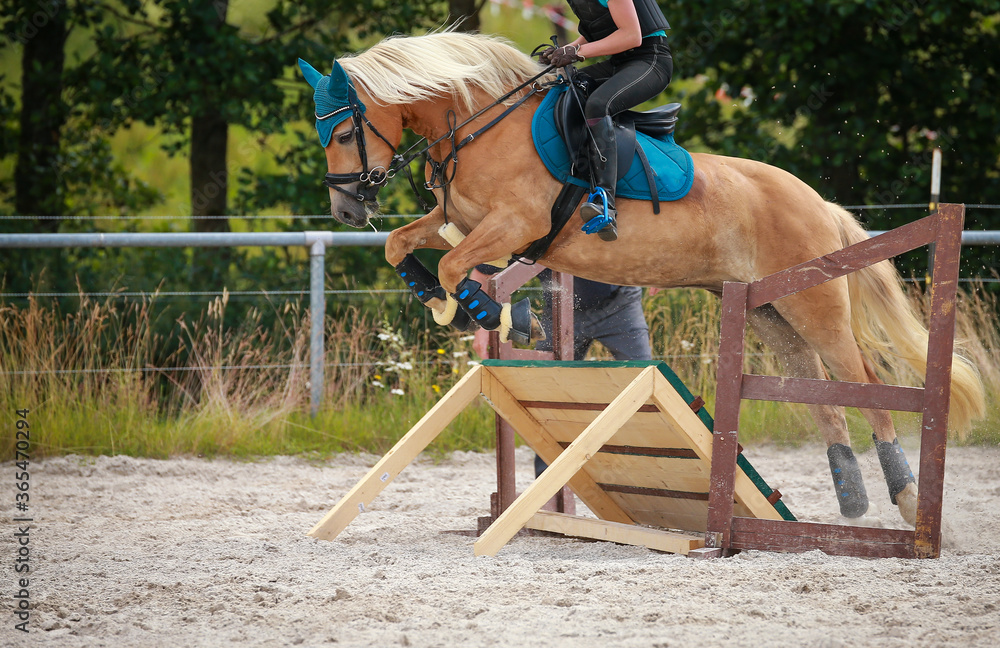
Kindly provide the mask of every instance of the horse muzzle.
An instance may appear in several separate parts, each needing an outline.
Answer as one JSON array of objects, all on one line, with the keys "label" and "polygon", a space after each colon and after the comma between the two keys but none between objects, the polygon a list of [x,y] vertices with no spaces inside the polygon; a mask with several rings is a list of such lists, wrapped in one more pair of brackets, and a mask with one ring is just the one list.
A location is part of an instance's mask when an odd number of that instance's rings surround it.
[{"label": "horse muzzle", "polygon": [[389,180],[389,175],[380,168],[363,174],[326,174],[323,184],[331,190],[331,214],[338,221],[355,228],[363,228],[369,223],[369,214],[378,211],[377,192]]}]

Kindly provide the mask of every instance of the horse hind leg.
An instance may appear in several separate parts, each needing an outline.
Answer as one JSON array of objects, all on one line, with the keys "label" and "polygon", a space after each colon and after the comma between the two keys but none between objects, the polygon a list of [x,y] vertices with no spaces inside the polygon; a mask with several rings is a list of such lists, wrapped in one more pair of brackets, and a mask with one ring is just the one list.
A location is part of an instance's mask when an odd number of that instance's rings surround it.
[{"label": "horse hind leg", "polygon": [[[845,280],[835,280],[780,300],[774,305],[782,316],[819,354],[822,360],[838,380],[862,383],[882,383],[871,366],[864,359],[850,325],[850,304]],[[898,507],[903,518],[909,525],[915,525],[916,515],[917,487],[897,441],[893,422],[889,410],[858,408],[872,428],[877,450],[883,448],[879,455],[891,499]]]},{"label": "horse hind leg", "polygon": [[[898,507],[903,518],[910,524],[915,526],[918,493],[916,481],[897,438],[888,441],[879,439],[877,434],[872,434],[877,454],[887,485],[891,502]],[[862,357],[865,370],[869,382],[876,384],[882,384],[869,361]]]},{"label": "horse hind leg", "polygon": [[[827,456],[841,514],[846,518],[859,519],[868,512],[869,502],[860,467],[851,447],[844,408],[830,405],[806,404],[827,445]],[[770,304],[752,311],[749,315],[748,322],[761,340],[776,353],[790,376],[801,378],[824,379],[828,378],[817,353],[781,316]]]}]

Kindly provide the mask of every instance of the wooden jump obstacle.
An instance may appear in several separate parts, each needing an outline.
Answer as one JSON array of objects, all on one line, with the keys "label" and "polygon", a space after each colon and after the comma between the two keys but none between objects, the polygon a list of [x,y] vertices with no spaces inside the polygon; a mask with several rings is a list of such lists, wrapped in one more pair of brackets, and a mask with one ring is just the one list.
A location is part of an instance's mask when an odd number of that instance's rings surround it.
[{"label": "wooden jump obstacle", "polygon": [[[495,518],[475,544],[475,553],[493,555],[522,527],[631,544],[702,557],[724,556],[745,548],[791,552],[819,549],[830,554],[875,557],[933,558],[940,555],[941,512],[957,284],[965,206],[943,203],[936,214],[750,284],[731,282],[724,284],[717,396],[717,422],[713,421],[690,394],[663,363],[549,363],[530,361],[487,361],[473,369],[392,448],[308,535],[333,540],[409,462],[413,460],[461,410],[481,394],[499,415],[550,465],[517,499],[513,498],[513,434],[498,424],[498,490],[494,499]],[[741,454],[738,443],[739,405],[744,398],[922,412],[918,511],[916,530],[880,529],[796,521]],[[747,314],[749,310],[925,245],[934,245],[927,369],[923,388],[758,376],[743,373],[743,352]],[[566,482],[599,518],[595,520],[539,510]],[[553,309],[556,355],[572,345],[572,312],[556,302]]]},{"label": "wooden jump obstacle", "polygon": [[[481,395],[549,466],[474,542],[476,555],[494,555],[522,528],[635,545],[681,554],[703,547],[708,515],[712,446],[711,420],[699,399],[695,399],[665,364],[653,362],[552,362],[488,360],[468,372],[308,534],[321,539],[334,539],[464,408]],[[782,503],[742,456],[734,475],[734,510],[740,517],[794,520]],[[566,483],[598,519],[540,510]]]},{"label": "wooden jump obstacle", "polygon": [[[709,520],[705,547],[697,554],[714,557],[744,548],[777,551],[804,551],[818,549],[830,554],[875,557],[934,558],[940,556],[943,485],[955,326],[955,306],[965,209],[962,204],[941,204],[935,214],[749,284],[728,281],[723,287],[721,332]],[[733,492],[732,468],[737,451],[740,402],[744,399],[825,404],[922,413],[916,530],[883,529],[800,522],[756,520],[737,515],[728,500]],[[743,353],[747,313],[752,309],[926,245],[933,246],[933,269],[930,286],[931,301],[926,371],[923,388],[755,375],[743,373]]]}]

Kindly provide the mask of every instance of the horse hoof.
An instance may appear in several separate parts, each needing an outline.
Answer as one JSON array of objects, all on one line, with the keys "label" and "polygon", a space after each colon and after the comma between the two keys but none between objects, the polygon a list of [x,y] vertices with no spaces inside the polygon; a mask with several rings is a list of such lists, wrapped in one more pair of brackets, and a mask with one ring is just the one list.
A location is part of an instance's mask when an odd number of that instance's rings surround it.
[{"label": "horse hoof", "polygon": [[902,517],[908,524],[915,527],[918,496],[918,490],[916,484],[911,482],[901,491],[896,496],[896,502]]},{"label": "horse hoof", "polygon": [[507,335],[508,339],[516,344],[524,346],[529,344],[531,340],[531,336],[533,320],[533,315],[530,309],[530,301],[526,298],[510,306],[510,327]]}]

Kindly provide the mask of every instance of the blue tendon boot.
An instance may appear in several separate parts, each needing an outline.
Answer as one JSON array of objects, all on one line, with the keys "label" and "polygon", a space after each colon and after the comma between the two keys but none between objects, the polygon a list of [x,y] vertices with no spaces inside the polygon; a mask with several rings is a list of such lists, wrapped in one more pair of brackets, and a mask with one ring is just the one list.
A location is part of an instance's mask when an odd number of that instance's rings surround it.
[{"label": "blue tendon boot", "polygon": [[873,435],[877,453],[887,484],[891,502],[899,507],[902,516],[910,525],[915,525],[916,511],[916,481],[897,439],[890,442],[880,441]]},{"label": "blue tendon boot", "polygon": [[467,278],[458,284],[456,292],[452,295],[462,309],[466,312],[473,322],[488,330],[500,329],[501,342],[511,341],[524,345],[530,342],[532,316],[529,299],[525,299],[513,305],[508,304],[502,305],[498,303],[483,290],[479,282]]},{"label": "blue tendon boot", "polygon": [[[395,268],[398,275],[402,278],[416,298],[422,303],[426,305],[429,300],[436,298],[446,302],[447,295],[436,276],[432,273],[412,254],[408,254]],[[472,326],[471,318],[463,309],[455,309],[455,313],[451,320],[441,324],[449,324],[460,331],[468,331]]]},{"label": "blue tendon boot", "polygon": [[828,447],[827,454],[836,491],[841,513],[845,518],[859,518],[867,512],[869,503],[858,462],[851,448],[842,444],[834,444]]},{"label": "blue tendon boot", "polygon": [[586,203],[582,206],[580,212],[585,224],[582,229],[588,234],[597,233],[603,241],[613,241],[617,239],[617,230],[615,200],[615,187],[617,180],[617,147],[613,122],[611,116],[606,116],[595,123],[588,122],[593,138],[591,145],[591,166],[596,186],[589,196]]}]

